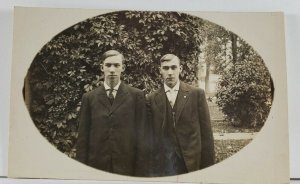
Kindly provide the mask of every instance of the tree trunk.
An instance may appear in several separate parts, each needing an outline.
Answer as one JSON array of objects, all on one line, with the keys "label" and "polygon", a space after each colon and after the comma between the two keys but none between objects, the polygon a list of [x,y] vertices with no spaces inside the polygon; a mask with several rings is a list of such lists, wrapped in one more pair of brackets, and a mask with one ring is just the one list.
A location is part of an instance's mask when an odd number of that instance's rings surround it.
[{"label": "tree trunk", "polygon": [[232,53],[232,60],[233,64],[236,64],[237,58],[237,36],[233,33],[231,33],[231,39]]},{"label": "tree trunk", "polygon": [[205,83],[205,92],[208,93],[210,92],[210,85],[209,84],[210,80],[209,76],[210,78],[210,62],[207,62],[206,64],[206,68]]}]

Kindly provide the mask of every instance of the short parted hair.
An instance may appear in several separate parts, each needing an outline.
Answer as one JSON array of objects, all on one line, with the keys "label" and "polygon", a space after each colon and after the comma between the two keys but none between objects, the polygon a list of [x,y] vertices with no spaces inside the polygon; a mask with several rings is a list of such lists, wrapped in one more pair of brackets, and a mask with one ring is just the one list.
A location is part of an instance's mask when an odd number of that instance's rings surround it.
[{"label": "short parted hair", "polygon": [[179,62],[179,66],[180,64],[180,60],[176,55],[172,54],[165,54],[165,55],[161,57],[160,62],[161,63],[165,62],[166,61],[170,61],[174,59],[177,59]]},{"label": "short parted hair", "polygon": [[104,60],[110,57],[115,56],[121,55],[122,59],[122,63],[124,63],[124,58],[123,54],[116,50],[109,50],[105,52],[101,57],[101,63],[99,64],[103,64]]}]

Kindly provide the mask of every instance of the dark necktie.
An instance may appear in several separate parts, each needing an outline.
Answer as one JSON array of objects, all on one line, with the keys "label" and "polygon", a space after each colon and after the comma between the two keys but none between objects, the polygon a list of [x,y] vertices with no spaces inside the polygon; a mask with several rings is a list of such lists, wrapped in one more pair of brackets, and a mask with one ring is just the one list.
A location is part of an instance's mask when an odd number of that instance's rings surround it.
[{"label": "dark necktie", "polygon": [[112,105],[114,100],[114,96],[113,93],[114,89],[112,88],[110,88],[109,91],[108,97],[111,104]]}]

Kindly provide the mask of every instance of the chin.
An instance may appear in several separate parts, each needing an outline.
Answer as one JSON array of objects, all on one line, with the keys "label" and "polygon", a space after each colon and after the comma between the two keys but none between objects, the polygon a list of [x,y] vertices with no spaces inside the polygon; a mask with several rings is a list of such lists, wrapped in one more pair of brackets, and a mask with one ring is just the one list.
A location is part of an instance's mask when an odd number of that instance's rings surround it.
[{"label": "chin", "polygon": [[170,87],[172,87],[176,85],[174,84],[176,83],[172,82],[173,83],[169,82],[165,84]]}]

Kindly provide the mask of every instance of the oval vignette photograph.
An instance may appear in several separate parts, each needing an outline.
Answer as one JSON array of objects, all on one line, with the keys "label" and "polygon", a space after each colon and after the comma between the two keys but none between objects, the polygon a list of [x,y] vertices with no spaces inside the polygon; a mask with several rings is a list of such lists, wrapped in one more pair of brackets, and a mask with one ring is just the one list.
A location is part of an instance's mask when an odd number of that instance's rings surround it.
[{"label": "oval vignette photograph", "polygon": [[116,11],[87,19],[63,30],[46,43],[36,55],[24,79],[23,97],[32,120],[39,132],[57,149],[68,156],[86,165],[103,171],[127,176],[146,177],[158,177],[178,175],[200,170],[217,164],[237,153],[252,141],[264,125],[272,105],[274,90],[272,78],[268,69],[259,53],[241,37],[223,27],[202,18],[179,12],[139,11]]}]

